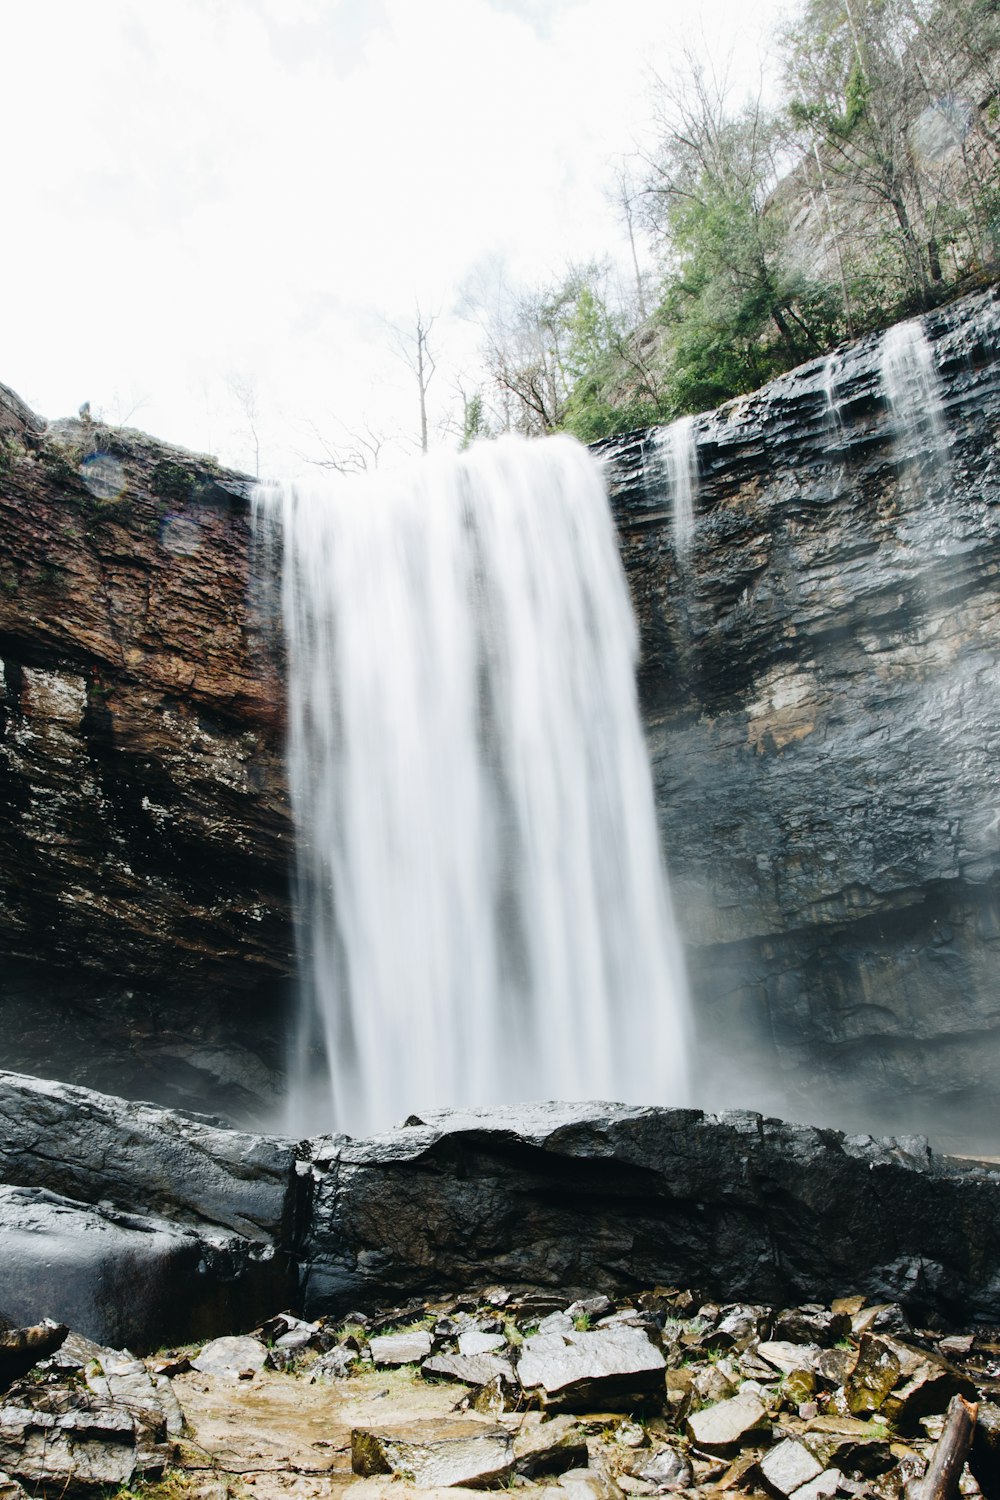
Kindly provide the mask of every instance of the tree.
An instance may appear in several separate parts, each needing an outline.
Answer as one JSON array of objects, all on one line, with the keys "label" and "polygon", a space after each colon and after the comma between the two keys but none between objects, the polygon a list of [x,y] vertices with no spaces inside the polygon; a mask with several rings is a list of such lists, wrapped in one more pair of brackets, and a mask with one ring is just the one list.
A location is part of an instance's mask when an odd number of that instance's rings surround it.
[{"label": "tree", "polygon": [[329,469],[342,474],[359,474],[376,470],[384,449],[392,440],[364,419],[360,426],[352,429],[339,422],[335,424],[339,429],[339,437],[332,439],[322,433],[313,422],[307,424],[323,455],[322,459],[308,458],[317,467]]},{"label": "tree", "polygon": [[777,114],[765,110],[758,98],[732,110],[726,85],[688,55],[683,83],[658,82],[658,142],[646,159],[645,199],[647,224],[659,244],[665,274],[659,314],[669,346],[668,399],[674,413],[699,409],[754,386],[823,348],[830,337],[836,311],[827,286],[810,279],[789,254],[787,214],[776,189],[780,176],[781,138]]},{"label": "tree", "polygon": [[466,300],[483,332],[483,359],[489,377],[492,411],[499,430],[512,430],[535,436],[566,429],[587,441],[659,419],[664,411],[653,372],[635,335],[634,311],[615,288],[607,266],[569,267],[561,279],[541,288],[514,288],[500,275],[486,292],[480,285]]},{"label": "tree", "polygon": [[[982,29],[973,23],[977,6],[912,0],[807,0],[797,23],[785,35],[784,46],[791,121],[832,182],[834,195],[849,221],[856,271],[875,291],[873,315],[926,307],[939,299],[944,281],[943,249],[970,235],[982,251],[982,224],[977,224],[983,162],[971,163],[965,142],[973,110],[960,122],[963,107],[956,92],[975,67],[967,45],[954,42],[958,11],[965,10],[970,36],[983,45]],[[963,162],[964,186],[956,181],[955,160]]]},{"label": "tree", "polygon": [[245,433],[253,454],[253,466],[254,477],[260,479],[260,413],[256,381],[252,378],[239,373],[231,373],[227,382],[233,399],[241,414]]},{"label": "tree", "polygon": [[436,321],[436,315],[427,316],[417,302],[412,326],[391,325],[396,352],[412,372],[417,382],[419,405],[419,427],[421,452],[427,454],[429,443],[427,393],[436,368],[429,341],[429,337]]}]

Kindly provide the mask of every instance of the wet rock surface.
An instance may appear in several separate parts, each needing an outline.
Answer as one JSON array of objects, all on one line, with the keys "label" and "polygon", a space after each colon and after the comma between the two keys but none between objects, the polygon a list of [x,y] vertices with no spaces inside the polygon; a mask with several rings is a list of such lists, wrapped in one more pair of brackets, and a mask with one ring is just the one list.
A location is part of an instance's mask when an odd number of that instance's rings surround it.
[{"label": "wet rock surface", "polygon": [[[1000,1047],[993,993],[1000,925],[994,765],[1000,748],[997,439],[1000,429],[997,294],[988,291],[925,319],[942,385],[947,437],[938,468],[895,448],[872,338],[696,420],[700,476],[694,544],[680,559],[671,540],[671,503],[654,432],[602,444],[642,639],[641,689],[654,765],[658,809],[707,1050],[700,1071],[709,1074],[720,1034],[739,1071],[705,1086],[783,1112],[898,1131],[925,1119],[979,1150],[994,1140],[986,1123]],[[0,848],[0,1029],[4,1065],[242,1120],[261,1118],[279,1092],[293,947],[287,897],[291,837],[284,775],[281,664],[273,649],[273,598],[249,596],[248,479],[139,435],[80,422],[46,424],[0,388]]]},{"label": "wet rock surface", "polygon": [[280,985],[292,969],[287,900],[288,821],[282,755],[283,694],[272,660],[261,650],[249,615],[248,479],[135,433],[86,422],[44,423],[0,386],[0,867],[0,1028],[4,1064],[190,1108],[208,1100],[237,1118],[260,1115],[274,1095],[281,1068]]},{"label": "wet rock surface", "polygon": [[[433,1114],[366,1141],[321,1137],[299,1142],[222,1130],[215,1122],[11,1074],[0,1074],[0,1107],[10,1126],[1,1153],[0,1244],[0,1310],[23,1327],[48,1316],[107,1344],[138,1346],[248,1325],[280,1302],[294,1311],[269,1336],[287,1360],[313,1339],[312,1319],[357,1314],[359,1330],[393,1361],[448,1357],[452,1379],[475,1371],[503,1384],[506,1374],[502,1319],[458,1312],[398,1344],[421,1299],[482,1283],[484,1268],[534,1300],[540,1387],[554,1395],[563,1380],[614,1379],[614,1349],[647,1348],[654,1329],[641,1309],[605,1311],[601,1298],[636,1285],[701,1284],[728,1307],[709,1334],[716,1384],[730,1382],[724,1359],[753,1347],[757,1377],[809,1383],[845,1379],[844,1350],[827,1343],[845,1330],[881,1349],[906,1340],[914,1318],[995,1318],[1000,1300],[1000,1169],[933,1155],[923,1141],[852,1137],[739,1112],[720,1115],[616,1105],[556,1105]],[[951,1355],[938,1350],[905,1398],[920,1406],[919,1386],[936,1381]],[[816,1309],[815,1300],[840,1298],[854,1287],[862,1300]]]},{"label": "wet rock surface", "polygon": [[[532,1341],[557,1337],[536,1332],[535,1296],[502,1288],[419,1305],[420,1316],[388,1335],[367,1335],[359,1323],[279,1314],[251,1333],[164,1352],[144,1361],[70,1335],[62,1347],[0,1397],[0,1452],[8,1485],[89,1497],[127,1482],[154,1500],[180,1495],[218,1496],[220,1484],[266,1500],[291,1490],[309,1500],[350,1488],[357,1498],[393,1495],[518,1487],[567,1500],[615,1500],[622,1495],[769,1496],[774,1500],[903,1500],[941,1454],[955,1405],[942,1385],[929,1392],[923,1417],[903,1431],[886,1409],[889,1394],[905,1390],[916,1369],[940,1356],[941,1339],[961,1334],[968,1346],[953,1373],[976,1400],[958,1465],[962,1495],[994,1495],[1000,1384],[997,1329],[912,1328],[906,1341],[896,1341],[877,1419],[849,1415],[851,1381],[872,1363],[869,1333],[840,1340],[851,1373],[842,1381],[821,1376],[805,1401],[776,1370],[761,1379],[760,1343],[778,1324],[788,1331],[787,1307],[702,1301],[699,1293],[659,1285],[613,1300],[602,1329],[615,1336],[619,1375],[626,1365],[624,1333],[639,1334],[660,1356],[657,1381],[649,1380],[648,1350],[635,1339],[631,1363],[637,1396],[617,1411],[608,1411],[597,1381],[574,1415],[551,1415],[533,1369]],[[488,1321],[496,1326],[513,1379],[495,1391],[441,1380],[432,1366],[435,1358],[458,1357],[459,1329]],[[379,1338],[409,1339],[435,1354],[407,1367],[378,1368],[376,1357]],[[761,1328],[740,1350],[712,1348],[719,1328],[752,1320]],[[291,1361],[282,1358],[273,1336],[280,1327],[304,1334]],[[336,1381],[314,1378],[338,1349],[348,1356]],[[365,1322],[385,1326],[400,1310],[367,1304]],[[721,1370],[734,1393],[718,1398],[706,1394],[714,1370]],[[561,1313],[576,1325],[587,1321],[566,1302]],[[580,1338],[603,1330],[575,1327]]]},{"label": "wet rock surface", "polygon": [[[435,1114],[367,1141],[312,1141],[312,1209],[302,1247],[305,1301],[310,1316],[356,1305],[366,1298],[420,1296],[425,1288],[472,1285],[486,1267],[509,1282],[589,1296],[599,1287],[663,1283],[686,1284],[710,1275],[717,1293],[787,1306],[793,1298],[834,1297],[853,1286],[879,1306],[905,1301],[923,1313],[993,1316],[1000,1297],[1000,1271],[995,1258],[1000,1210],[1000,1173],[934,1156],[922,1141],[876,1141],[735,1112],[718,1116],[624,1106],[560,1105]],[[752,1309],[716,1334],[718,1349],[749,1341],[760,1324]],[[782,1326],[811,1334],[817,1326],[805,1315]],[[824,1337],[845,1325],[830,1315]]]},{"label": "wet rock surface", "polygon": [[293,1142],[226,1129],[219,1120],[174,1112],[67,1085],[0,1071],[0,1182],[27,1188],[39,1186],[74,1199],[140,1213],[159,1212],[183,1222],[208,1222],[244,1235],[280,1238],[294,1210],[290,1200],[294,1158]]},{"label": "wet rock surface", "polygon": [[924,318],[943,398],[944,441],[938,455],[897,448],[879,373],[879,339],[872,336],[695,420],[699,473],[695,532],[688,554],[678,557],[671,536],[672,503],[654,431],[603,443],[623,554],[641,626],[640,686],[653,762],[660,823],[705,1046],[701,1069],[716,1067],[719,1035],[736,1065],[716,1073],[718,1096],[810,1118],[856,1119],[877,1130],[934,1127],[983,1150],[997,1141],[987,1114],[1000,1061],[994,982],[1000,929],[1000,846],[993,767],[1000,742],[997,477],[1000,396],[997,359],[1000,304],[994,290]]}]

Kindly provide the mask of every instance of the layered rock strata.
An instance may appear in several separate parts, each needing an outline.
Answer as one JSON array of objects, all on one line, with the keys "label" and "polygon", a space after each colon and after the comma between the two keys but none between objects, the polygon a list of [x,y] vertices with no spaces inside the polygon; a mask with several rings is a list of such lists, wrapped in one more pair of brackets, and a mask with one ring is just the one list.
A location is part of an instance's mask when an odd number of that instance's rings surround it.
[{"label": "layered rock strata", "polygon": [[[654,761],[659,818],[683,930],[703,1048],[700,1095],[875,1128],[936,1127],[953,1145],[993,1146],[992,1089],[1000,1063],[1000,1018],[993,979],[1000,939],[1000,815],[995,768],[1000,739],[1000,533],[998,301],[987,292],[925,319],[944,398],[944,440],[937,464],[896,444],[874,338],[811,364],[696,422],[699,473],[693,544],[679,556],[657,433],[637,434],[602,445],[643,643],[639,686]],[[247,479],[133,433],[77,421],[47,425],[0,389],[0,1033],[4,1065],[249,1121],[264,1119],[280,1092],[287,990],[295,965],[288,896],[291,835],[284,771],[282,666],[269,631],[272,601],[252,596]]]},{"label": "layered rock strata", "polygon": [[901,442],[882,380],[877,336],[794,371],[755,393],[694,421],[699,473],[692,544],[680,556],[674,545],[668,481],[655,432],[603,444],[623,553],[642,628],[640,688],[653,760],[659,815],[705,1048],[702,1069],[715,1075],[716,1098],[771,1105],[804,1118],[936,1129],[947,1139],[996,1148],[993,1093],[1000,1066],[1000,1019],[994,978],[1000,953],[1000,801],[996,771],[1000,739],[1000,487],[996,447],[1000,424],[1000,303],[993,291],[924,318],[944,407],[937,434],[925,408]]},{"label": "layered rock strata", "polygon": [[0,1063],[173,1104],[211,1103],[236,1117],[258,1115],[276,1093],[282,1058],[282,988],[293,967],[287,895],[290,842],[282,759],[283,689],[271,657],[260,649],[250,597],[249,481],[135,433],[84,422],[43,423],[0,387]]},{"label": "layered rock strata", "polygon": [[699,1284],[707,1295],[786,1302],[858,1292],[876,1302],[900,1302],[917,1317],[1000,1319],[1000,1170],[933,1156],[922,1139],[873,1141],[739,1113],[725,1115],[608,1105],[552,1105],[428,1116],[366,1141],[327,1136],[299,1142],[222,1130],[216,1122],[6,1073],[0,1075],[0,1114],[8,1143],[0,1157],[0,1312],[18,1324],[53,1318],[99,1340],[140,1346],[248,1325],[281,1305],[300,1307],[311,1317],[501,1282],[569,1299],[646,1285]]}]

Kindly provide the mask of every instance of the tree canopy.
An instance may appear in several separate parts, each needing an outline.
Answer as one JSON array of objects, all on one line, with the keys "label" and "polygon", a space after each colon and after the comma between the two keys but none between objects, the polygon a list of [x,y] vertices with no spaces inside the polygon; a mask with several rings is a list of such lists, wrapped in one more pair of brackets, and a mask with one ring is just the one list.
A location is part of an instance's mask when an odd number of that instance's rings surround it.
[{"label": "tree canopy", "polygon": [[[689,56],[672,80],[657,80],[655,132],[638,171],[618,173],[619,200],[633,252],[636,285],[624,288],[605,264],[574,267],[545,288],[503,288],[483,322],[487,383],[477,394],[476,430],[572,431],[586,440],[713,406],[848,338],[934,305],[995,274],[1000,232],[1000,0],[806,0],[780,40],[785,92],[777,107],[732,98],[727,86]],[[658,269],[644,278],[635,255],[636,230],[646,233]]]}]

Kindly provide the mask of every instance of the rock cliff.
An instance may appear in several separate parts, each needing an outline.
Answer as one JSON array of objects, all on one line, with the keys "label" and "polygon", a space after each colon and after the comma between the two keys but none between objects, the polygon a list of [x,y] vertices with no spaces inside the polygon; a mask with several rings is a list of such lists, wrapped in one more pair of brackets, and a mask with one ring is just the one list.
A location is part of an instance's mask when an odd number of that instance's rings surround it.
[{"label": "rock cliff", "polygon": [[290,842],[282,762],[283,695],[279,678],[248,625],[249,481],[135,433],[75,421],[44,425],[10,392],[0,388],[0,976],[0,1029],[3,1064],[167,1102],[190,1103],[208,1097],[237,1116],[258,1113],[273,1092],[282,1054],[280,988],[292,968],[287,888]]},{"label": "rock cliff", "polygon": [[[696,421],[700,472],[693,546],[680,557],[671,540],[671,503],[655,432],[602,445],[642,636],[641,695],[654,762],[659,813],[704,1038],[703,1085],[716,1100],[766,1104],[803,1117],[911,1128],[931,1120],[954,1139],[993,1144],[985,1104],[1000,1064],[1000,1015],[993,978],[1000,942],[1000,801],[995,770],[1000,728],[1000,532],[998,297],[988,292],[926,319],[945,396],[946,441],[938,469],[896,446],[878,368],[878,341],[871,338]],[[294,965],[287,887],[291,839],[284,778],[281,672],[250,597],[248,480],[137,434],[81,421],[45,424],[0,388],[0,840],[0,1064],[128,1094],[260,1120],[280,1088],[285,990]]]},{"label": "rock cliff", "polygon": [[927,429],[899,444],[880,376],[878,338],[867,339],[696,421],[699,472],[694,543],[680,558],[671,542],[671,512],[655,433],[604,444],[623,550],[642,627],[641,693],[653,756],[660,818],[703,1036],[727,1038],[725,1048],[705,1047],[706,1072],[721,1053],[730,1065],[716,1072],[717,1099],[774,1104],[802,1118],[864,1119],[881,1127],[929,1125],[953,1137],[996,1147],[992,1100],[1000,1062],[1000,1018],[994,978],[1000,949],[1000,792],[996,772],[1000,733],[1000,526],[998,298],[988,292],[924,319],[940,381],[944,422],[937,459],[927,452]]}]

